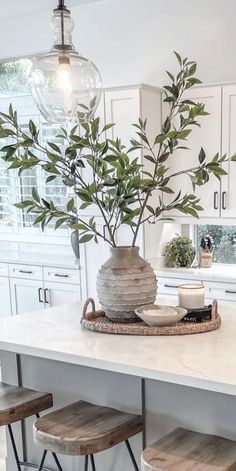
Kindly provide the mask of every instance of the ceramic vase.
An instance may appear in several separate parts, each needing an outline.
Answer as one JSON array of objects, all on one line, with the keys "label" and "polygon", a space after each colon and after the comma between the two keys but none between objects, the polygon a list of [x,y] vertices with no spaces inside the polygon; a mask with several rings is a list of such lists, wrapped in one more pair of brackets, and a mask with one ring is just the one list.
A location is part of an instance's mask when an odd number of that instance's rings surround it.
[{"label": "ceramic vase", "polygon": [[124,247],[111,247],[111,257],[103,264],[98,273],[97,280],[97,291],[99,300],[102,308],[109,319],[115,322],[134,322],[139,320],[134,311],[141,306],[154,303],[156,298],[157,288],[157,283],[155,274],[150,264],[140,256],[138,247]]},{"label": "ceramic vase", "polygon": [[74,230],[71,234],[71,245],[75,256],[78,260],[80,258],[79,241],[79,237],[78,230]]}]

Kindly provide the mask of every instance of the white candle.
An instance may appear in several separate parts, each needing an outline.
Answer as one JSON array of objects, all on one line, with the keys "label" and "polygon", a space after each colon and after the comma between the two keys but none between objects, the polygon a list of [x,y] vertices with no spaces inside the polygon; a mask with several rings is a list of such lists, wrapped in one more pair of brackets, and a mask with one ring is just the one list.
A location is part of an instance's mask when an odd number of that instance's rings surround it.
[{"label": "white candle", "polygon": [[178,289],[179,302],[179,306],[183,308],[190,309],[199,309],[204,308],[204,304],[205,292],[204,286],[199,284],[187,284],[185,285],[180,285]]}]

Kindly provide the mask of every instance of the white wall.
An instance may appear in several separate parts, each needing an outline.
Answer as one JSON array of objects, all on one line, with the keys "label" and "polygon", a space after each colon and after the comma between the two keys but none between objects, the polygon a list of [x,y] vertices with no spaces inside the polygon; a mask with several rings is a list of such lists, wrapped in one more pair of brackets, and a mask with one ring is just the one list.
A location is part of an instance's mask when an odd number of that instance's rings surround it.
[{"label": "white wall", "polygon": [[[204,82],[227,81],[236,81],[236,61],[234,51],[236,40],[235,20],[236,16],[236,0],[101,0],[91,4],[72,7],[73,16],[76,21],[76,27],[74,41],[78,50],[92,59],[100,68],[105,86],[143,82],[161,85],[165,79],[164,71],[176,64],[171,54],[174,49],[197,60],[199,64],[199,74]],[[17,1],[19,10],[13,20],[5,18],[1,22],[1,6],[0,10],[0,19],[1,23],[0,36],[1,50],[0,54],[1,58],[37,53],[49,49],[51,42],[50,13],[30,15],[24,18],[20,18],[20,2]],[[68,0],[69,5],[75,1]]]}]

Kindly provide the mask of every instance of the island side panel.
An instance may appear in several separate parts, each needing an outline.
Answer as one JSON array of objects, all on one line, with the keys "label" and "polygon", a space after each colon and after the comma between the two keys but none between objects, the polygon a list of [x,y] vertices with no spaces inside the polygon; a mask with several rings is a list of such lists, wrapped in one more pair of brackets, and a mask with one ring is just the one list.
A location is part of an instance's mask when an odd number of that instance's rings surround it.
[{"label": "island side panel", "polygon": [[189,387],[171,383],[150,380],[146,380],[146,418],[147,444],[151,444],[174,429],[180,427],[199,432],[213,434],[236,440],[236,397],[232,395]]}]

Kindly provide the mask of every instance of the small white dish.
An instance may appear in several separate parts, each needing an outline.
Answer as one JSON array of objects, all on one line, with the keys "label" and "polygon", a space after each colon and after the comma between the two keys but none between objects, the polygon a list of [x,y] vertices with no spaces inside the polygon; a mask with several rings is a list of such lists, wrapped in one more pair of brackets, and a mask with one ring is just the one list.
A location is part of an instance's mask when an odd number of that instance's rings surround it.
[{"label": "small white dish", "polygon": [[135,310],[135,313],[146,323],[150,326],[167,326],[175,323],[183,319],[183,318],[188,312],[185,308],[161,305],[150,304],[150,305],[141,306],[141,307]]}]

